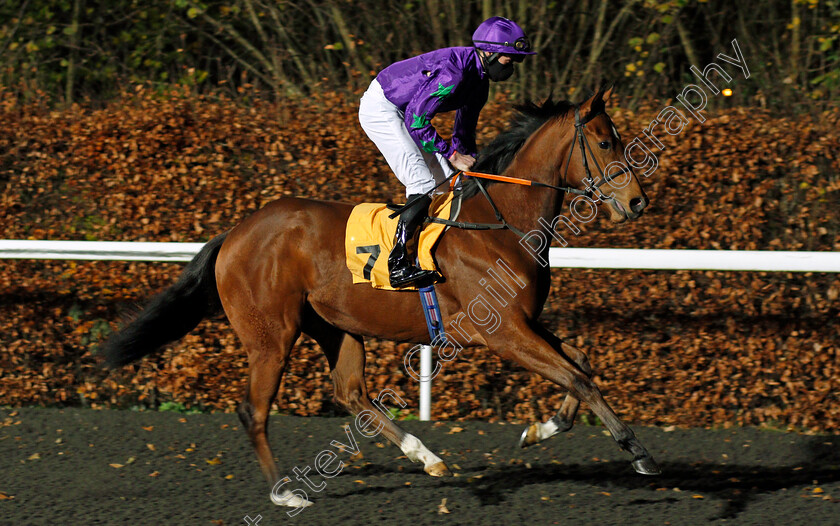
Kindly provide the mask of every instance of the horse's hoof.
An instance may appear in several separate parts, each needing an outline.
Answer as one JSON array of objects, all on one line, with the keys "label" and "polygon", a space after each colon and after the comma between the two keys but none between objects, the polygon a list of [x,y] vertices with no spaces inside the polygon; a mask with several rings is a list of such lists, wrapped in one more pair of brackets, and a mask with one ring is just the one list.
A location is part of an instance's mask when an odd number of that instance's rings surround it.
[{"label": "horse's hoof", "polygon": [[425,472],[434,477],[438,477],[451,476],[452,474],[443,461],[434,464],[430,466],[424,468]]},{"label": "horse's hoof", "polygon": [[296,508],[309,507],[313,505],[313,502],[299,496],[288,490],[284,490],[281,496],[272,491],[270,495],[271,501],[276,505]]},{"label": "horse's hoof", "polygon": [[645,475],[661,475],[661,470],[657,463],[649,456],[646,457],[641,457],[633,460],[631,464],[637,473]]},{"label": "horse's hoof", "polygon": [[539,424],[535,423],[526,428],[523,432],[519,440],[519,445],[521,448],[525,448],[535,444],[539,442]]}]

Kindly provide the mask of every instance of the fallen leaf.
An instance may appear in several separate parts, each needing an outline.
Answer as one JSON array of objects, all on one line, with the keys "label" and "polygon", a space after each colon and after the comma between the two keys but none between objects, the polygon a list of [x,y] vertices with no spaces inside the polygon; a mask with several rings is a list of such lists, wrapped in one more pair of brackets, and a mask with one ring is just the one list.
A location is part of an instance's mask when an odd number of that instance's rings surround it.
[{"label": "fallen leaf", "polygon": [[113,463],[112,463],[108,465],[110,466],[117,469],[125,467],[124,466],[123,464]]},{"label": "fallen leaf", "polygon": [[154,426],[145,426],[141,429],[143,429],[150,432],[154,429]]},{"label": "fallen leaf", "polygon": [[39,453],[35,453],[28,457],[28,460],[37,460],[41,458]]},{"label": "fallen leaf", "polygon": [[438,506],[438,514],[449,514],[450,512],[446,506],[446,503],[447,499],[443,498],[441,502]]},{"label": "fallen leaf", "polygon": [[451,428],[449,432],[446,434],[452,434],[462,432],[464,429],[460,427],[456,426],[452,428]]},{"label": "fallen leaf", "polygon": [[212,465],[218,465],[222,463],[222,461],[217,457],[216,457],[212,459],[206,459],[206,463]]},{"label": "fallen leaf", "polygon": [[151,477],[156,477],[160,475],[161,474],[157,471],[155,471],[151,473],[148,475]]},{"label": "fallen leaf", "polygon": [[147,443],[146,446],[149,450],[154,451],[155,451],[155,446],[153,444],[149,443]]}]

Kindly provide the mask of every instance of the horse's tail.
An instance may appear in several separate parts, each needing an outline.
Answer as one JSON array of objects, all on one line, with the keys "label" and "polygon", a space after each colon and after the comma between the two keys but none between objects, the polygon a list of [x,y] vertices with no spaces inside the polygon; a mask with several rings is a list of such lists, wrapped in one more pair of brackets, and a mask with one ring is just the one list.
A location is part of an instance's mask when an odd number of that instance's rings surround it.
[{"label": "horse's tail", "polygon": [[140,313],[135,320],[108,339],[104,345],[101,353],[105,358],[106,365],[115,368],[130,363],[156,351],[166,344],[179,339],[196,327],[201,320],[221,311],[221,304],[216,285],[215,272],[215,264],[220,249],[227,235],[226,233],[216,237],[203,246],[197,255],[188,263],[176,283],[154,298],[150,302]]}]

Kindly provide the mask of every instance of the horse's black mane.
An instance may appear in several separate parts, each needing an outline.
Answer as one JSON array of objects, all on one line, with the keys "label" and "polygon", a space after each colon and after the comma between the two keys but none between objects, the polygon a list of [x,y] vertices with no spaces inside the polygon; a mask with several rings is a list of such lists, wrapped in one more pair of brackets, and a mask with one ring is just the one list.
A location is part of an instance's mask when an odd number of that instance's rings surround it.
[{"label": "horse's black mane", "polygon": [[[509,123],[507,129],[499,134],[490,144],[481,151],[471,171],[492,174],[501,174],[510,164],[521,147],[532,134],[550,119],[562,117],[574,110],[577,105],[568,100],[560,100],[555,102],[551,95],[541,104],[529,102],[514,107],[516,112]],[[478,193],[479,189],[474,178],[469,178],[462,184],[462,194],[465,199]],[[603,89],[596,92],[591,111],[603,111]],[[494,182],[490,180],[484,179],[480,181],[485,187]],[[582,100],[588,100],[588,96]]]}]

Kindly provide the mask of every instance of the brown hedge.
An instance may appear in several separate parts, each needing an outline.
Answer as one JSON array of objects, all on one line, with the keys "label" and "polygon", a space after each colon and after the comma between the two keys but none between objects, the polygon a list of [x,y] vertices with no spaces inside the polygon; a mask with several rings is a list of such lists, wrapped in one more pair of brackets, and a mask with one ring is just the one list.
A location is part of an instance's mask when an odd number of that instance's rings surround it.
[{"label": "brown hedge", "polygon": [[[0,237],[8,239],[69,239],[196,242],[205,240],[231,227],[264,204],[286,194],[352,201],[399,200],[402,190],[356,122],[356,95],[325,94],[280,104],[242,104],[223,98],[139,89],[99,109],[46,110],[46,105],[19,101],[0,90],[0,209],[5,220]],[[617,412],[629,420],[649,424],[692,426],[763,425],[833,431],[840,427],[837,304],[840,283],[834,274],[573,270],[553,270],[553,286],[543,318],[555,332],[582,347],[591,357],[598,383]],[[174,280],[182,267],[175,264],[3,260],[0,275],[0,405],[57,404],[101,406],[153,406],[174,399],[189,407],[231,411],[242,397],[247,363],[235,336],[225,320],[210,320],[160,355],[108,375],[91,358],[99,341],[137,304]],[[705,124],[692,123],[679,135],[665,139],[658,170],[644,183],[652,203],[642,220],[616,227],[595,220],[572,246],[787,250],[837,250],[840,246],[837,112],[816,117],[781,117],[759,109],[738,107],[711,111]],[[436,418],[523,421],[546,418],[558,407],[564,394],[547,382],[479,349],[464,352],[435,380],[433,413]],[[328,366],[313,342],[302,338],[280,391],[280,411],[303,415],[334,413]],[[369,340],[367,376],[371,392],[390,387],[417,403],[417,386],[402,370],[402,358],[409,345]],[[634,113],[616,107],[609,111],[627,141],[639,134],[666,102],[656,102]],[[480,141],[486,144],[510,116],[509,102],[500,96],[482,114]]]}]

